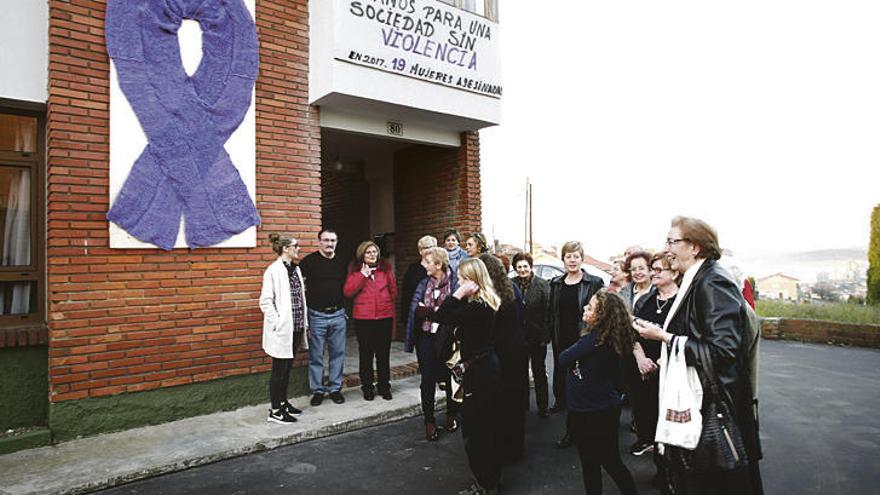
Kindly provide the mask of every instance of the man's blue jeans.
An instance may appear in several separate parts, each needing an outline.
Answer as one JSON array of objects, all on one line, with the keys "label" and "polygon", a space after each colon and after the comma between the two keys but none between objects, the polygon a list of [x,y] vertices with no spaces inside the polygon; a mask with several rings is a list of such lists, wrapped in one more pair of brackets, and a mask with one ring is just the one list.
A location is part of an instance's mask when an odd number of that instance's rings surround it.
[{"label": "man's blue jeans", "polygon": [[[310,390],[314,394],[340,391],[342,387],[343,365],[345,356],[346,336],[346,321],[344,309],[330,314],[308,309],[309,325],[309,382]],[[324,360],[324,349],[326,341],[329,353],[329,386],[324,386],[323,382]]]}]

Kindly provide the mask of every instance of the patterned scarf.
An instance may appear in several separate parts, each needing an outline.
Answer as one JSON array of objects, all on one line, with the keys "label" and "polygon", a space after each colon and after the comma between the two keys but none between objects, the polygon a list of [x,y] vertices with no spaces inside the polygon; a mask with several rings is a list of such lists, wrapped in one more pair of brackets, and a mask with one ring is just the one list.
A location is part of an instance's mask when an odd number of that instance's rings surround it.
[{"label": "patterned scarf", "polygon": [[283,262],[288,273],[290,289],[293,327],[294,333],[304,331],[304,322],[305,314],[302,293],[302,287],[300,279],[297,275],[295,265]]},{"label": "patterned scarf", "polygon": [[[436,310],[451,293],[451,273],[448,269],[442,279],[438,280],[433,277],[428,276],[428,283],[423,297],[423,301],[428,311],[428,315],[433,315]],[[431,332],[432,322],[430,318],[426,318],[422,325],[423,332]]]}]

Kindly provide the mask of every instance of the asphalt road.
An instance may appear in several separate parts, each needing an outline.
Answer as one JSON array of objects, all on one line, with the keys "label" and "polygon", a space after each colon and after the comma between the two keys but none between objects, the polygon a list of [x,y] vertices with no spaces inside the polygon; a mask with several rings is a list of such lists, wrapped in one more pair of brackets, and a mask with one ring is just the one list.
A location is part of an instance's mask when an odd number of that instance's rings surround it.
[{"label": "asphalt road", "polygon": [[[880,494],[880,414],[880,380],[875,370],[880,361],[880,351],[874,350],[764,341],[761,350],[761,424],[765,458],[762,464],[766,494]],[[469,476],[460,433],[444,434],[438,443],[424,442],[421,419],[416,418],[208,465],[107,490],[104,494],[274,494],[278,493],[329,494],[402,494],[437,495],[454,494],[468,484]],[[557,449],[553,443],[563,430],[563,417],[558,415],[544,421],[529,413],[526,426],[527,457],[504,470],[503,484],[504,494],[583,494],[580,469],[575,449]],[[636,457],[623,453],[641,493],[658,493],[648,485],[654,468],[648,456]],[[624,412],[620,428],[622,450],[635,439],[626,426],[630,416]],[[605,493],[618,493],[606,476]]]}]

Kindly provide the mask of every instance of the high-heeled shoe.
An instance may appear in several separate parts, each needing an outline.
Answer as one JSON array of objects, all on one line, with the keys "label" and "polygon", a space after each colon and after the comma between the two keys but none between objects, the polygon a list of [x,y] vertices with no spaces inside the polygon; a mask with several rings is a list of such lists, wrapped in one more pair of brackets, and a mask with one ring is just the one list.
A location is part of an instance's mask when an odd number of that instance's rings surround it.
[{"label": "high-heeled shoe", "polygon": [[425,437],[427,441],[437,441],[439,438],[439,433],[435,423],[425,423],[426,428],[425,433]]},{"label": "high-heeled shoe", "polygon": [[447,416],[445,426],[445,430],[450,433],[459,430],[459,423],[456,416]]}]

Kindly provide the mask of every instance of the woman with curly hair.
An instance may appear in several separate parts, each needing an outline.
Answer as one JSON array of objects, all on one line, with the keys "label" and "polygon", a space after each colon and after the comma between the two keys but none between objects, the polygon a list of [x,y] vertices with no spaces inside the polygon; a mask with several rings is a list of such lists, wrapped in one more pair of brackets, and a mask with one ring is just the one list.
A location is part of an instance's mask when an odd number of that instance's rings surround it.
[{"label": "woman with curly hair", "polygon": [[601,288],[584,308],[583,320],[587,325],[579,339],[559,355],[559,362],[566,374],[566,393],[570,433],[577,448],[581,463],[585,490],[586,494],[602,494],[602,477],[600,467],[605,469],[623,495],[637,494],[636,488],[631,474],[621,460],[618,445],[618,433],[622,398],[619,388],[621,361],[625,356],[631,355],[634,343],[634,334],[631,324],[632,317],[624,299]]}]

